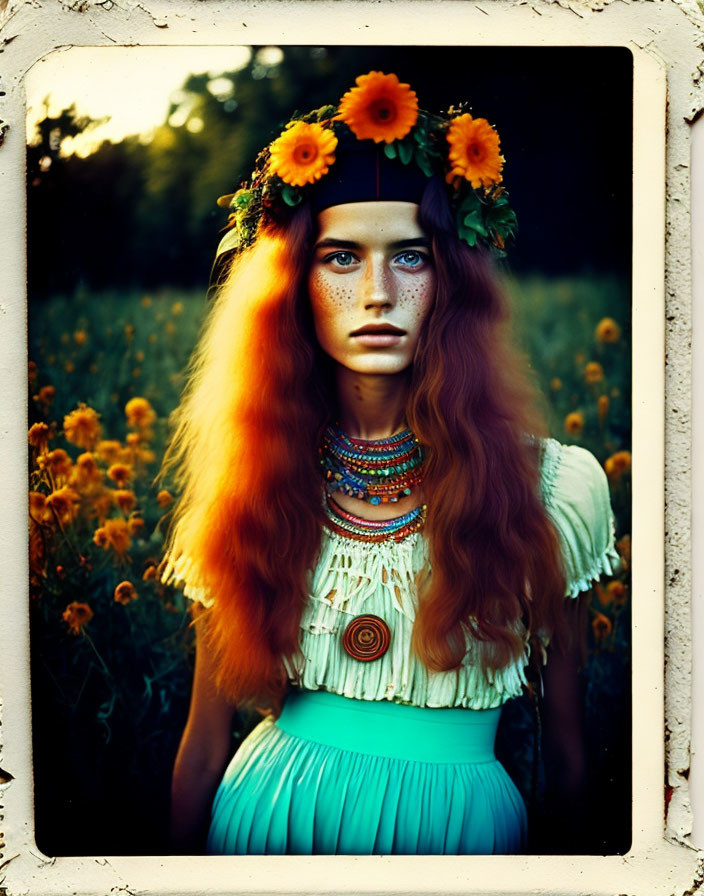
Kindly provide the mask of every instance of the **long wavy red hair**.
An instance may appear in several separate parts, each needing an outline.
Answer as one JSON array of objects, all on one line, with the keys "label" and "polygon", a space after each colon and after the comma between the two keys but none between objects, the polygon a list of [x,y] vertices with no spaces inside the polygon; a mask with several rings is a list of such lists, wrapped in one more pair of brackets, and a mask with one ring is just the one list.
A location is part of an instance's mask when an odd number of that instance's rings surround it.
[{"label": "long wavy red hair", "polygon": [[[271,226],[235,261],[217,295],[190,366],[188,386],[174,416],[175,428],[163,468],[174,473],[181,492],[167,542],[167,555],[180,561],[189,585],[204,589],[212,600],[208,630],[211,648],[218,653],[219,685],[236,701],[276,700],[286,683],[281,657],[295,655],[308,578],[319,551],[323,520],[322,483],[317,460],[320,437],[334,409],[329,363],[315,341],[305,284],[315,228],[310,209],[303,205],[286,222]],[[488,259],[458,239],[442,186],[430,180],[419,210],[419,221],[431,240],[438,287],[433,312],[427,317],[411,374],[406,419],[426,449],[428,458],[424,489],[429,507],[425,528],[432,573],[419,582],[420,597],[412,648],[431,671],[455,669],[464,657],[467,631],[482,642],[483,666],[498,669],[522,654],[524,644],[515,624],[521,619],[528,629],[564,634],[561,612],[565,584],[557,538],[540,501],[539,443],[529,436],[543,432],[535,394],[507,335],[508,312]]]}]

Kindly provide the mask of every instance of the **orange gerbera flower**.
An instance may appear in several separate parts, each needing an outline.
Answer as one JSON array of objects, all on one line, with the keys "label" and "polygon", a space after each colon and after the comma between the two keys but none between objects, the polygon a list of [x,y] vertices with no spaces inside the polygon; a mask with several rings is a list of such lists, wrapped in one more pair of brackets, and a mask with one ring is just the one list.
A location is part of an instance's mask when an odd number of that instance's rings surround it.
[{"label": "orange gerbera flower", "polygon": [[128,423],[131,427],[143,429],[151,425],[156,420],[156,414],[148,400],[142,397],[136,397],[129,400],[124,408]]},{"label": "orange gerbera flower", "polygon": [[418,115],[418,103],[416,94],[407,83],[400,83],[396,75],[373,71],[356,78],[356,86],[347,91],[341,99],[337,118],[346,123],[358,139],[371,139],[376,143],[385,142],[387,144],[405,137],[416,123]]},{"label": "orange gerbera flower", "polygon": [[607,317],[601,320],[597,325],[595,332],[595,336],[598,341],[605,343],[613,343],[618,341],[621,334],[621,330],[619,324],[611,318]]},{"label": "orange gerbera flower", "polygon": [[499,135],[486,119],[480,118],[474,119],[468,112],[452,119],[447,135],[447,140],[450,145],[448,157],[451,167],[445,178],[449,184],[456,178],[463,178],[469,181],[473,188],[488,187],[501,182],[504,159],[500,152]]},{"label": "orange gerbera flower", "polygon": [[70,524],[76,515],[78,502],[80,501],[79,495],[72,489],[67,486],[66,486],[54,491],[46,497],[45,504],[56,516],[62,525]]},{"label": "orange gerbera flower", "polygon": [[619,479],[624,473],[629,471],[631,466],[631,452],[624,450],[615,453],[606,459],[604,463],[604,468],[607,475],[611,480],[615,481]]},{"label": "orange gerbera flower", "polygon": [[335,158],[334,152],[337,145],[337,139],[332,131],[317,123],[309,123],[297,121],[287,127],[281,135],[271,144],[270,167],[272,172],[277,175],[287,184],[299,187],[316,182],[327,173]]},{"label": "orange gerbera flower", "polygon": [[128,581],[123,581],[116,586],[114,593],[114,600],[120,604],[125,605],[132,601],[137,599],[138,595],[132,583]]},{"label": "orange gerbera flower", "polygon": [[583,431],[584,425],[584,415],[580,412],[572,412],[567,415],[564,423],[565,429],[569,434],[578,435]]},{"label": "orange gerbera flower", "polygon": [[94,614],[92,610],[88,604],[74,601],[67,606],[62,615],[63,620],[67,622],[70,632],[76,635],[80,633],[85,626],[92,618]]},{"label": "orange gerbera flower", "polygon": [[69,442],[87,450],[92,450],[100,437],[101,431],[98,412],[82,403],[77,408],[64,417],[64,435]]}]

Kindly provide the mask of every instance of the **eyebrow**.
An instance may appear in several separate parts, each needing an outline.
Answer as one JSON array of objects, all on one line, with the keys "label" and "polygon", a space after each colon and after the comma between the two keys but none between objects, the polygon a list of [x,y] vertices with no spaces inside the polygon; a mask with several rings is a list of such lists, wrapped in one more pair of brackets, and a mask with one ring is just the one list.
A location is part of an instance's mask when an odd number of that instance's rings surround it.
[{"label": "eyebrow", "polygon": [[[354,241],[337,239],[333,237],[321,240],[314,246],[315,250],[333,247],[347,249],[360,249],[361,245]],[[389,249],[401,249],[411,247],[422,246],[428,248],[430,247],[430,240],[422,236],[399,240],[389,244]]]}]

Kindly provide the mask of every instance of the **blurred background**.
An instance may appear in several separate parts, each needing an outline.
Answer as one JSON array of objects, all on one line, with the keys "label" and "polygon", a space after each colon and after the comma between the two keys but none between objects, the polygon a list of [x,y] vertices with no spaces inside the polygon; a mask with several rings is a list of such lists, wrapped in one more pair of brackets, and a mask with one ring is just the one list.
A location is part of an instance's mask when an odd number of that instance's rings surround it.
[{"label": "blurred background", "polygon": [[[157,571],[173,493],[168,483],[154,483],[186,365],[207,307],[206,291],[214,253],[228,215],[215,202],[249,176],[257,151],[277,135],[293,113],[336,101],[362,72],[393,71],[416,90],[421,106],[433,111],[467,100],[471,114],[489,119],[501,135],[505,179],[520,230],[500,270],[514,307],[515,330],[543,393],[552,436],[591,449],[609,476],[623,569],[594,588],[583,618],[588,649],[583,683],[589,758],[590,810],[579,826],[580,853],[625,853],[630,846],[630,395],[632,58],[623,48],[447,47],[268,47],[235,47],[71,49],[40,60],[28,77],[27,153],[30,445],[30,575],[37,846],[48,855],[165,854],[170,770],[187,711],[192,663],[192,638],[183,596],[159,584]],[[529,697],[508,704],[496,748],[531,808],[536,850],[559,853],[562,842],[541,809],[545,778],[534,749],[537,727]],[[233,734],[233,748],[255,720],[243,714]]]}]

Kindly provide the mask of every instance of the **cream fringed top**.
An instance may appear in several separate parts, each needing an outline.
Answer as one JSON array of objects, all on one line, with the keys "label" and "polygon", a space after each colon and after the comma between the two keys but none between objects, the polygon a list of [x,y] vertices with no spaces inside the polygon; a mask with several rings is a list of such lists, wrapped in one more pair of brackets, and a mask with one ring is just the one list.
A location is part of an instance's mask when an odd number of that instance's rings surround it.
[{"label": "cream fringed top", "polygon": [[[370,544],[324,530],[320,558],[310,577],[309,597],[301,620],[299,656],[284,663],[291,682],[308,690],[324,689],[344,696],[368,700],[386,699],[419,706],[482,709],[495,708],[522,692],[528,655],[527,633],[519,620],[516,629],[527,641],[524,656],[509,666],[483,676],[478,656],[479,644],[468,637],[467,653],[459,671],[429,672],[410,650],[410,637],[417,606],[415,578],[427,562],[427,547],[421,532],[415,532],[398,542],[390,540]],[[566,596],[576,597],[604,573],[614,573],[619,561],[614,546],[614,522],[605,474],[593,455],[578,446],[564,446],[552,439],[545,441],[541,471],[542,500],[557,531],[562,550],[567,581]],[[363,663],[347,654],[342,645],[342,635],[348,623],[360,614],[373,614],[386,620],[391,632],[391,644],[383,657]],[[188,584],[188,562],[168,563],[162,580],[185,583],[185,595],[209,605],[206,593]]]}]

